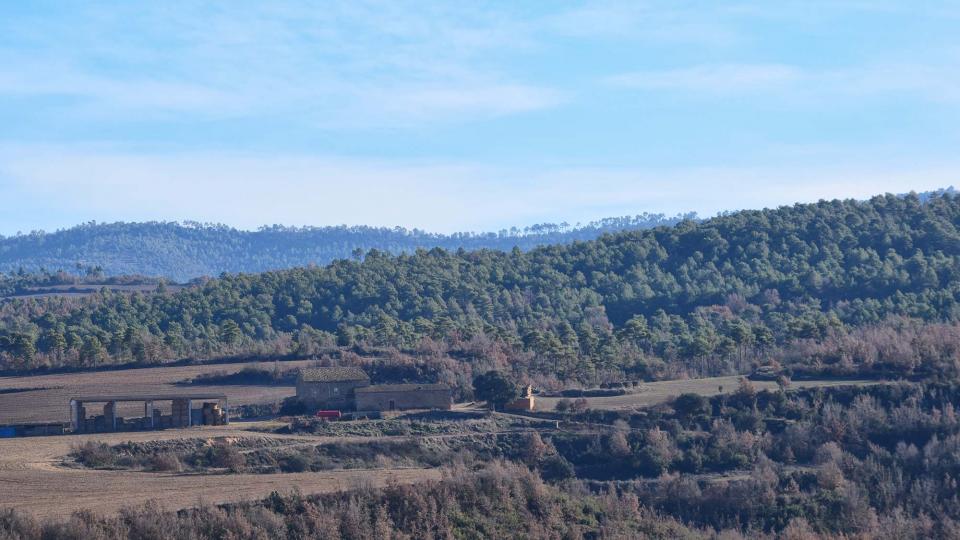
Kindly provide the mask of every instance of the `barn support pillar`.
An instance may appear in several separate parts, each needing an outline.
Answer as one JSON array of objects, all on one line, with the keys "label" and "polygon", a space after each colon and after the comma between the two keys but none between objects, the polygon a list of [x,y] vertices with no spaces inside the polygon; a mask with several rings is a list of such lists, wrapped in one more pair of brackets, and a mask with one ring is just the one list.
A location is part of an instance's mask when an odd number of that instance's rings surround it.
[{"label": "barn support pillar", "polygon": [[80,416],[80,412],[82,409],[82,403],[75,400],[70,400],[71,416],[71,427],[74,432],[82,431],[83,424],[83,420]]},{"label": "barn support pillar", "polygon": [[154,421],[153,408],[153,401],[146,401],[144,405],[144,417],[148,419],[151,430],[156,428]]},{"label": "barn support pillar", "polygon": [[116,431],[117,427],[116,401],[108,401],[104,407],[104,416],[107,423],[111,430]]}]

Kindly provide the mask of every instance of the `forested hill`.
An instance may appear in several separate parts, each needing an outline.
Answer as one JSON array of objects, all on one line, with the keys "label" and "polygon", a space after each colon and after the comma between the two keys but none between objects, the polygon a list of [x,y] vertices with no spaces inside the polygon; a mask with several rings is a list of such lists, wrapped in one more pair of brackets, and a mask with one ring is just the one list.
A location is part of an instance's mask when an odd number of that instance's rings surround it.
[{"label": "forested hill", "polygon": [[226,272],[256,272],[316,264],[321,265],[373,249],[395,254],[437,247],[449,250],[497,249],[507,251],[515,247],[526,250],[543,245],[595,239],[603,233],[651,228],[662,225],[673,225],[684,219],[696,219],[693,213],[671,217],[660,214],[644,214],[632,217],[610,218],[584,225],[544,224],[489,233],[460,233],[444,235],[400,228],[348,227],[265,227],[255,231],[243,231],[220,225],[183,224],[168,222],[87,224],[52,233],[34,232],[0,239],[0,272],[73,270],[78,267],[99,267],[109,276],[133,274],[162,277],[180,281],[202,276],[214,276]]},{"label": "forested hill", "polygon": [[373,251],[360,260],[346,259],[324,266],[254,274],[227,275],[172,293],[127,294],[105,291],[83,298],[31,298],[0,302],[0,367],[79,366],[267,353],[312,356],[330,347],[386,348],[433,363],[434,377],[468,388],[471,370],[500,367],[544,385],[743,372],[753,364],[777,361],[801,370],[846,374],[882,372],[906,376],[935,372],[960,374],[960,197],[948,195],[927,198],[887,195],[864,201],[836,201],[730,214],[700,222],[685,221],[675,226],[605,235],[596,240],[531,250],[454,252],[436,249],[395,256]]}]

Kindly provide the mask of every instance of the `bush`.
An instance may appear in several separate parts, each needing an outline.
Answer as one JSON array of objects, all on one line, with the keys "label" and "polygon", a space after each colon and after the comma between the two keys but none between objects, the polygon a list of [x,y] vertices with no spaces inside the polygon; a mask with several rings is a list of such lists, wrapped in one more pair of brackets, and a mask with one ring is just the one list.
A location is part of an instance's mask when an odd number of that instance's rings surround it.
[{"label": "bush", "polygon": [[568,399],[564,398],[558,401],[555,406],[555,410],[559,412],[566,412],[570,410],[572,406],[572,401]]},{"label": "bush", "polygon": [[155,455],[150,458],[148,465],[150,470],[158,472],[179,472],[183,470],[183,465],[178,457],[174,454],[168,452]]},{"label": "bush", "polygon": [[73,448],[73,452],[78,462],[88,467],[95,468],[107,468],[115,466],[115,456],[108,444],[89,441]]},{"label": "bush", "polygon": [[572,464],[563,457],[557,454],[553,454],[542,459],[540,465],[541,476],[546,480],[556,482],[575,477],[575,470]]},{"label": "bush", "polygon": [[301,453],[296,453],[284,457],[279,460],[279,465],[281,472],[290,473],[304,472],[309,470],[311,464],[309,459]]},{"label": "bush", "polygon": [[223,444],[210,447],[207,453],[207,459],[212,467],[221,468],[226,468],[233,472],[237,472],[243,470],[246,464],[246,459],[235,446],[231,445]]},{"label": "bush", "polygon": [[709,400],[701,395],[690,393],[683,393],[674,400],[673,407],[680,417],[690,418],[702,415],[707,415],[711,412]]},{"label": "bush", "polygon": [[308,408],[305,403],[304,403],[295,397],[285,398],[280,408],[279,414],[285,416],[295,416],[307,414]]},{"label": "bush", "polygon": [[9,509],[0,509],[0,538],[40,538],[42,529],[40,523],[38,523],[34,517],[25,513],[20,513],[11,508]]},{"label": "bush", "polygon": [[587,411],[589,408],[589,404],[587,400],[583,398],[579,398],[573,402],[572,407],[571,405],[571,410],[576,413],[581,413]]}]

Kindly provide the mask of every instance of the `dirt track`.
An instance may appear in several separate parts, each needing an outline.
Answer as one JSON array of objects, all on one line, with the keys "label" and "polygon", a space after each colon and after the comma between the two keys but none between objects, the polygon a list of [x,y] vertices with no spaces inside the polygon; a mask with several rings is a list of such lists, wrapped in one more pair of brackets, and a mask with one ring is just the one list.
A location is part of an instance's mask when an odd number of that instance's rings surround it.
[{"label": "dirt track", "polygon": [[10,507],[30,512],[43,517],[63,517],[82,507],[104,513],[116,512],[120,508],[155,500],[168,509],[180,509],[199,505],[262,499],[274,491],[285,493],[295,489],[307,494],[339,491],[363,485],[382,486],[389,482],[407,483],[440,478],[440,471],[436,469],[392,469],[327,471],[316,473],[199,475],[122,471],[102,471],[65,467],[60,463],[73,444],[94,440],[114,444],[126,441],[158,440],[191,437],[270,437],[300,440],[314,439],[318,442],[330,442],[330,438],[303,436],[287,436],[244,431],[244,425],[235,424],[224,428],[199,428],[150,432],[7,439],[0,440],[0,508]]}]

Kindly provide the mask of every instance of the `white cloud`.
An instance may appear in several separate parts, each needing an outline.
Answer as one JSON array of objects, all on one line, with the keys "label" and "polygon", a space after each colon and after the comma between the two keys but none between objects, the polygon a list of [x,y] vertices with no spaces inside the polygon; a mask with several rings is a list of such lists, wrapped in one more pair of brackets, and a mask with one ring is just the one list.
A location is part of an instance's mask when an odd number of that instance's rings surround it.
[{"label": "white cloud", "polygon": [[821,84],[833,92],[861,96],[886,94],[895,95],[915,95],[931,101],[942,102],[960,102],[960,62],[952,64],[935,65],[913,64],[883,64],[820,72],[813,77],[810,84]]},{"label": "white cloud", "polygon": [[720,3],[691,4],[669,1],[595,0],[577,3],[574,7],[558,11],[535,22],[533,26],[542,32],[580,38],[607,40],[622,40],[651,43],[694,44],[701,46],[722,47],[731,46],[741,40],[741,33],[730,20],[728,10]]},{"label": "white cloud", "polygon": [[0,95],[39,97],[60,97],[73,98],[95,103],[106,108],[135,109],[149,109],[163,111],[213,111],[238,110],[243,104],[230,93],[199,84],[187,82],[156,80],[140,78],[133,79],[99,76],[87,73],[53,62],[47,64],[37,59],[17,59],[7,56],[4,60],[8,70],[0,74]]},{"label": "white cloud", "polygon": [[[0,46],[0,96],[72,98],[52,105],[59,110],[113,118],[125,114],[176,111],[204,116],[291,117],[330,127],[402,127],[414,120],[421,124],[475,119],[553,107],[562,103],[561,93],[545,84],[530,84],[519,74],[506,73],[481,59],[491,51],[522,50],[531,45],[517,21],[498,11],[487,12],[466,7],[451,9],[440,4],[416,8],[385,2],[341,2],[322,6],[293,2],[239,4],[226,9],[204,6],[188,9],[160,6],[116,6],[109,17],[103,9],[80,7],[74,17],[85,22],[66,26],[56,19],[31,21],[30,30],[0,20],[0,31],[14,30],[21,48]],[[45,35],[56,35],[56,39],[39,39]]]},{"label": "white cloud", "polygon": [[828,198],[866,197],[883,192],[922,191],[959,183],[960,162],[920,167],[886,165],[881,167],[831,166],[663,168],[659,169],[591,167],[516,168],[483,166],[469,163],[382,161],[310,156],[241,156],[230,154],[137,154],[92,147],[82,151],[53,148],[41,149],[19,147],[0,151],[0,199],[18,201],[16,217],[0,218],[1,232],[70,225],[83,221],[195,220],[221,222],[246,228],[267,224],[310,225],[361,224],[415,227],[436,231],[484,230],[549,221],[575,222],[646,211],[672,213],[694,210],[705,216],[724,210],[767,207]]},{"label": "white cloud", "polygon": [[802,70],[793,66],[778,64],[719,64],[715,65],[700,65],[675,69],[626,73],[611,77],[606,82],[617,86],[648,90],[679,90],[710,93],[723,93],[762,90],[786,86],[801,80],[804,76]]},{"label": "white cloud", "polygon": [[744,94],[766,94],[771,96],[822,100],[842,98],[889,97],[901,97],[905,94],[931,101],[946,102],[960,102],[960,63],[935,65],[886,63],[828,69],[824,68],[817,69],[783,64],[718,64],[700,65],[671,69],[624,73],[606,78],[605,83],[616,87],[649,91],[677,91],[692,94],[717,95]]},{"label": "white cloud", "polygon": [[395,113],[417,117],[439,114],[445,111],[450,112],[470,110],[497,115],[544,109],[558,105],[566,99],[558,92],[550,89],[521,85],[495,85],[468,86],[456,88],[438,87],[381,90],[374,92],[379,96],[373,100],[383,103],[384,107]]}]

